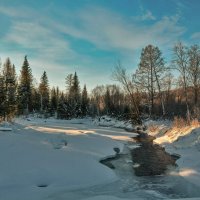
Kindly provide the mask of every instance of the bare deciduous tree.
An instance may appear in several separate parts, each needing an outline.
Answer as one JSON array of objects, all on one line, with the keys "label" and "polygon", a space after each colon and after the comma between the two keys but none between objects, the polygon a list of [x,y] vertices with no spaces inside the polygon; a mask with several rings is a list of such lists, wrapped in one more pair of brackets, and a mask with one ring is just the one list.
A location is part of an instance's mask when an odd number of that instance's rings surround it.
[{"label": "bare deciduous tree", "polygon": [[173,49],[173,61],[172,59],[173,68],[179,71],[182,79],[183,84],[183,88],[184,92],[185,100],[187,111],[187,119],[189,124],[190,122],[190,117],[191,119],[190,112],[188,98],[188,67],[189,59],[187,47],[185,46],[180,42],[176,44]]},{"label": "bare deciduous tree", "polygon": [[154,100],[157,93],[158,95],[161,103],[162,109],[162,114],[165,115],[165,108],[163,94],[161,86],[162,86],[161,80],[162,80],[164,76],[167,69],[166,69],[163,57],[161,52],[158,47],[154,47],[153,45],[149,45],[142,49],[142,51],[139,66],[134,76],[134,81],[143,88],[144,88],[145,92],[147,92],[149,97],[149,112],[150,116],[153,114],[154,110]]},{"label": "bare deciduous tree", "polygon": [[138,91],[132,80],[132,77],[127,74],[126,69],[125,69],[122,67],[120,62],[118,62],[112,75],[114,80],[120,82],[123,87],[125,91],[129,96],[130,97],[132,121],[133,124],[140,124],[141,126],[142,122],[141,117],[139,109],[139,100]]},{"label": "bare deciduous tree", "polygon": [[189,80],[191,84],[193,89],[194,99],[194,106],[197,107],[198,98],[198,94],[200,79],[200,47],[198,45],[194,45],[190,47],[188,51],[189,58],[188,69]]}]

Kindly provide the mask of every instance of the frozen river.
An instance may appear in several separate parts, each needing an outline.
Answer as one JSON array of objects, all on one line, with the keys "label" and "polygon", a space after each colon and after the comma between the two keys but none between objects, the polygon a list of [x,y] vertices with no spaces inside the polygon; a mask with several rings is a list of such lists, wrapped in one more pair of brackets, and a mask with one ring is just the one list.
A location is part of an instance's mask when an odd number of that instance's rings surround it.
[{"label": "frozen river", "polygon": [[[106,199],[104,200],[133,199],[157,199],[195,197],[200,196],[199,189],[194,186],[181,177],[177,175],[176,169],[171,169],[172,171],[167,175],[151,177],[139,177],[135,176],[132,163],[129,148],[135,148],[136,144],[131,142],[130,137],[137,135],[134,133],[130,133],[118,128],[104,127],[100,127],[92,123],[91,120],[73,120],[69,121],[49,119],[50,120],[36,119],[18,119],[11,125],[12,131],[6,133],[0,130],[0,155],[1,159],[0,172],[0,199],[7,200],[14,200],[18,199],[23,200],[78,200],[76,199],[84,200],[88,199],[93,200]],[[120,149],[120,158],[112,161],[115,169],[111,169],[99,162],[101,159],[115,155],[114,147]]]}]

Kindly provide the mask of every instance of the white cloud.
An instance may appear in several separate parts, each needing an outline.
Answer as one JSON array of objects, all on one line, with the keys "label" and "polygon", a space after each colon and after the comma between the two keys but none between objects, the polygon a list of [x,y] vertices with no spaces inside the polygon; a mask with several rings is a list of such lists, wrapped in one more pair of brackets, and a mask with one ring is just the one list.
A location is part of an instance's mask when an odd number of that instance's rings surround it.
[{"label": "white cloud", "polygon": [[200,38],[200,32],[196,32],[191,35],[191,39],[199,40]]},{"label": "white cloud", "polygon": [[[10,17],[11,23],[3,40],[17,48],[11,52],[7,52],[10,57],[14,57],[14,63],[21,67],[21,63],[17,64],[17,58],[19,61],[19,56],[13,56],[20,54],[20,62],[23,62],[23,56],[29,52],[30,54],[30,64],[38,80],[43,70],[47,70],[50,75],[49,80],[54,79],[55,85],[63,85],[64,89],[64,78],[67,73],[73,73],[76,69],[67,62],[70,60],[70,63],[79,63],[78,70],[82,76],[86,80],[92,68],[91,66],[100,66],[96,58],[92,58],[92,55],[82,55],[74,50],[77,47],[71,48],[72,42],[66,39],[66,34],[76,40],[82,39],[91,43],[98,49],[119,52],[119,55],[132,62],[133,52],[151,43],[157,45],[170,46],[181,37],[185,30],[186,29],[178,24],[179,16],[176,15],[168,17],[166,16],[161,19],[156,19],[150,11],[144,12],[143,20],[152,20],[150,25],[143,25],[130,18],[124,18],[124,16],[102,7],[90,6],[81,10],[73,11],[67,10],[67,13],[59,13],[57,20],[50,15],[44,14],[38,11],[34,11],[30,9],[20,8],[16,9],[12,8],[4,8],[0,7],[0,12]],[[97,79],[97,77],[108,74],[110,69],[106,69],[108,70],[105,72],[98,73],[93,70],[92,74],[93,85]],[[108,63],[110,60],[105,64],[109,67],[114,65],[114,63]],[[66,64],[62,64],[64,59],[66,60]],[[27,10],[24,15],[23,10]]]},{"label": "white cloud", "polygon": [[14,7],[0,6],[0,13],[7,16],[11,17],[20,18],[31,18],[35,13],[36,12],[32,9],[27,7],[22,6],[20,7],[16,7],[18,8]]},{"label": "white cloud", "polygon": [[142,14],[138,16],[133,17],[133,19],[140,21],[145,21],[154,20],[152,21],[156,20],[156,18],[152,13],[152,12],[148,10],[144,11],[143,10],[142,8]]},{"label": "white cloud", "polygon": [[123,16],[103,8],[94,7],[90,7],[76,14],[76,19],[79,23],[78,27],[69,22],[61,25],[59,25],[59,29],[64,32],[74,37],[87,40],[94,44],[99,48],[110,50],[117,50],[122,52],[125,50],[132,51],[150,43],[154,43],[164,45],[164,44],[168,45],[170,41],[172,43],[175,41],[185,32],[185,28],[177,24],[179,18],[177,15],[169,17],[166,16],[150,25],[142,25],[137,23],[133,20],[128,19],[124,19]]},{"label": "white cloud", "polygon": [[4,40],[10,43],[13,43],[30,50],[38,52],[38,56],[47,57],[49,57],[49,59],[56,57],[57,56],[62,58],[63,54],[68,54],[68,56],[73,56],[73,52],[70,47],[68,42],[66,40],[59,38],[53,30],[42,25],[36,22],[26,22],[17,21],[13,22],[9,32],[8,33],[5,37]]},{"label": "white cloud", "polygon": [[147,10],[146,13],[141,16],[141,19],[144,20],[156,20],[156,18],[152,13],[151,11]]},{"label": "white cloud", "polygon": [[[68,10],[66,16],[64,13],[61,15],[63,19],[54,19],[49,16],[45,16],[38,12],[29,11],[31,13],[28,17],[28,21],[15,18],[12,26],[6,38],[8,40],[16,43],[28,48],[33,48],[42,49],[48,54],[57,54],[59,55],[66,51],[73,56],[77,56],[75,52],[73,52],[68,41],[59,36],[63,34],[67,34],[78,39],[83,39],[92,43],[98,48],[106,50],[116,50],[120,52],[126,51],[132,51],[150,43],[154,43],[162,45],[172,43],[178,40],[181,35],[185,32],[185,28],[179,25],[178,24],[179,16],[177,15],[168,17],[166,16],[159,20],[154,20],[156,19],[150,11],[145,11],[141,18],[144,20],[149,18],[155,22],[148,25],[143,25],[139,24],[133,20],[126,18],[119,14],[105,8],[94,6],[90,6],[76,12]],[[12,7],[9,13],[9,9],[2,8],[0,12],[4,12],[12,16]],[[20,12],[15,11],[13,15],[17,16]],[[38,21],[34,20],[37,15]]]}]

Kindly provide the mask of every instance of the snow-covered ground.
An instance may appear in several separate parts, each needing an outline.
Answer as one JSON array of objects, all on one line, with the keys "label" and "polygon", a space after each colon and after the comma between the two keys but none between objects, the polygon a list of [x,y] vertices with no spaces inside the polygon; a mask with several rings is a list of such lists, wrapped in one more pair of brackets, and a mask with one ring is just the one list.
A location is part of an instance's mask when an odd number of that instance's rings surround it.
[{"label": "snow-covered ground", "polygon": [[73,190],[96,185],[107,184],[116,181],[118,178],[112,170],[98,162],[103,158],[115,155],[114,147],[118,148],[122,151],[124,143],[116,140],[123,140],[135,134],[127,133],[122,130],[109,130],[91,125],[90,120],[72,120],[68,121],[51,119],[46,120],[30,118],[26,119],[15,119],[15,123],[6,128],[12,131],[5,131],[5,125],[0,130],[0,156],[1,160],[0,169],[0,199],[4,200],[29,199],[47,199],[64,190]]},{"label": "snow-covered ground", "polygon": [[149,133],[157,138],[153,141],[165,147],[166,151],[173,154],[177,154],[181,156],[179,160],[178,158],[177,164],[178,164],[177,174],[175,173],[174,175],[178,175],[182,177],[188,181],[196,187],[200,187],[200,130],[199,125],[187,126],[180,128],[172,127],[172,124],[168,121],[150,121],[152,122],[148,122],[148,125],[155,127],[155,131],[153,131]]},{"label": "snow-covered ground", "polygon": [[[130,163],[130,159],[125,156],[120,160],[116,160],[115,164],[119,169],[113,170],[99,163],[101,159],[115,155],[113,148],[118,147],[122,153],[126,152],[126,146],[131,137],[135,136],[135,133],[131,133],[114,127],[118,127],[131,126],[129,124],[118,121],[113,122],[106,119],[104,122],[97,120],[93,122],[91,119],[67,120],[44,119],[32,118],[17,118],[13,124],[3,126],[0,130],[0,200],[60,200],[74,200],[78,199],[87,200],[100,200],[151,199],[161,199],[170,197],[162,193],[162,189],[170,193],[172,187],[177,187],[180,180],[177,175],[169,178],[159,177],[151,179],[135,177]],[[191,166],[198,164],[197,158],[196,161],[189,166],[190,171],[180,171],[180,175],[190,176],[195,175],[196,171],[191,171],[191,169],[197,170]],[[108,122],[113,123],[112,127],[102,127],[108,126]],[[186,156],[183,160],[189,158],[189,155],[184,154]],[[159,188],[157,192],[155,188]],[[172,194],[174,198],[177,196]]]}]

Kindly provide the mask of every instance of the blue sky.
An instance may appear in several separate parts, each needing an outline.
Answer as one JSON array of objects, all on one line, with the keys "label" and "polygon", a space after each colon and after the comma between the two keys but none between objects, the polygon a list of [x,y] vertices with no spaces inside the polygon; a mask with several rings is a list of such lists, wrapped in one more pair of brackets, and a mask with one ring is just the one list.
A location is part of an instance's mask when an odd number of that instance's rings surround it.
[{"label": "blue sky", "polygon": [[46,70],[49,78],[50,85],[58,85],[61,89],[65,89],[65,78],[67,74],[77,71],[81,84],[86,84],[90,90],[97,85],[112,83],[111,73],[118,59],[127,69],[131,74],[138,65],[141,49],[147,45],[152,44],[158,46],[162,51],[167,61],[172,53],[171,49],[176,41],[183,41],[186,45],[199,44],[200,36],[200,25],[199,21],[200,17],[200,0],[14,0],[0,0],[0,55],[2,62],[9,56],[19,72],[23,61],[24,55],[28,55],[28,59],[34,76],[38,81],[43,71]]}]

